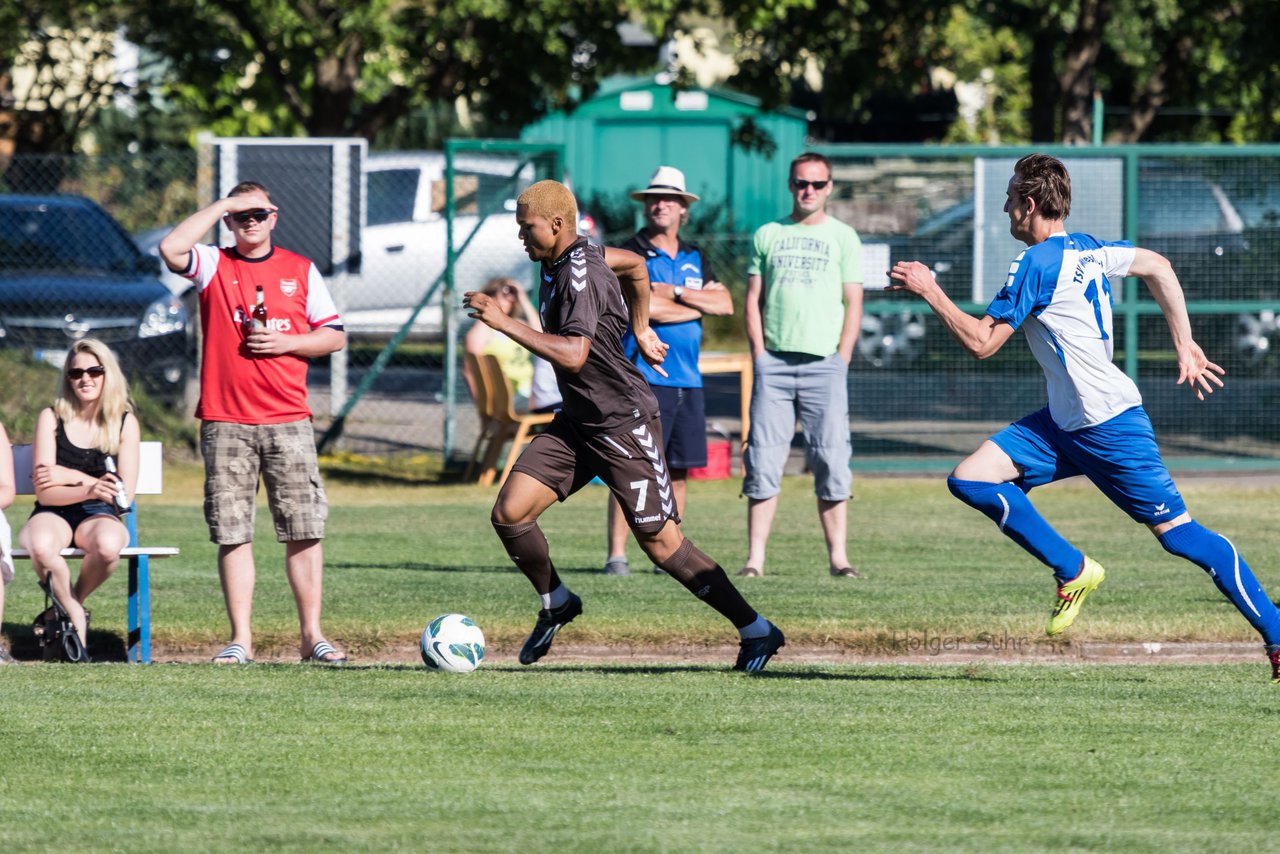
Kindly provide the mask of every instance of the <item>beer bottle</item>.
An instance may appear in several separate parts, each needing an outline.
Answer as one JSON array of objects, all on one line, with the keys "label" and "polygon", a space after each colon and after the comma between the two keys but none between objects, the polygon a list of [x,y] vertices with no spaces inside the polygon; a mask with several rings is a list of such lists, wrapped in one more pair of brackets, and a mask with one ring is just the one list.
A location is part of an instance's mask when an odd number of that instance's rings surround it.
[{"label": "beer bottle", "polygon": [[251,329],[255,330],[268,328],[268,317],[265,305],[264,291],[262,285],[256,286],[256,299],[251,315]]}]

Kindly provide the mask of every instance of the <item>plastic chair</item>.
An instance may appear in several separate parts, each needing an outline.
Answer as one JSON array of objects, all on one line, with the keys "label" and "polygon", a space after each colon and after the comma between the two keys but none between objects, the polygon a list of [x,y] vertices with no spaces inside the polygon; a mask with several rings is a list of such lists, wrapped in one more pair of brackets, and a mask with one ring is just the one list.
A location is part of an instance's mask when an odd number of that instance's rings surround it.
[{"label": "plastic chair", "polygon": [[486,374],[475,354],[468,352],[464,352],[465,373],[470,381],[469,385],[478,414],[479,428],[475,444],[464,474],[464,481],[471,481],[476,474],[481,460],[481,453],[487,444],[491,445],[499,427],[499,422],[494,416],[493,397]]},{"label": "plastic chair", "polygon": [[512,442],[505,466],[498,481],[499,488],[504,483],[521,451],[533,438],[533,428],[552,422],[554,413],[529,413],[519,414],[515,411],[510,383],[507,379],[497,358],[488,354],[479,356],[479,375],[484,377],[484,383],[488,388],[490,415],[495,424],[495,432],[490,440],[478,482],[483,485],[492,484],[495,478],[498,456],[508,439]]}]

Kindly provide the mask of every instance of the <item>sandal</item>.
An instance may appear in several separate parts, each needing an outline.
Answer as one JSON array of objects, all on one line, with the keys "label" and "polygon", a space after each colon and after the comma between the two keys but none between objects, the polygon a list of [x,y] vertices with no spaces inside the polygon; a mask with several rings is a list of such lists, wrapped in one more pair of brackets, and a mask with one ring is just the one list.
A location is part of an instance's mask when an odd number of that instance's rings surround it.
[{"label": "sandal", "polygon": [[[304,663],[342,665],[348,663],[348,658],[340,653],[327,640],[321,640],[314,645],[309,656],[305,656],[300,659]],[[330,658],[325,658],[329,655],[337,655],[340,657]]]},{"label": "sandal", "polygon": [[840,568],[830,568],[830,575],[834,577],[861,578],[860,572],[855,568],[851,566],[847,566]]},{"label": "sandal", "polygon": [[[220,663],[231,664],[247,664],[254,663],[254,659],[248,657],[247,651],[240,643],[230,643],[220,652],[212,658],[212,662],[216,664]],[[226,658],[228,661],[221,661]]]},{"label": "sandal", "polygon": [[738,571],[737,576],[742,577],[762,577],[764,574],[762,568],[753,567],[748,565],[743,567]]}]

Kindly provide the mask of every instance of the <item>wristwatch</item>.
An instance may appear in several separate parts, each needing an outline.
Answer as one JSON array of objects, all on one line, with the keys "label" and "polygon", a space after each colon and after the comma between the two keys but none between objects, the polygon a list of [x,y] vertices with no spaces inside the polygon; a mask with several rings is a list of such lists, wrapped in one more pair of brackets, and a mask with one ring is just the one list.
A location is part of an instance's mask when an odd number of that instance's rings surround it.
[{"label": "wristwatch", "polygon": [[678,303],[682,302],[682,299],[685,288],[682,286],[677,285],[673,287],[673,300]]}]

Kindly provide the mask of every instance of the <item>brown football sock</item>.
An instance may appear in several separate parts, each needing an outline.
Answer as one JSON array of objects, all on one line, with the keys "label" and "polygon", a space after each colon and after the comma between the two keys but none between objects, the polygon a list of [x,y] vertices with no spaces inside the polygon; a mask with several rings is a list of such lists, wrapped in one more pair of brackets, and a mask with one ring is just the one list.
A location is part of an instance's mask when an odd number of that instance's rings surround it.
[{"label": "brown football sock", "polygon": [[493,526],[511,559],[530,581],[539,595],[545,595],[560,586],[561,582],[550,559],[548,542],[536,521],[512,524],[506,524],[491,520]]},{"label": "brown football sock", "polygon": [[734,586],[722,568],[686,538],[672,556],[658,565],[679,581],[697,597],[731,621],[736,628],[747,626],[756,619],[757,613]]}]

